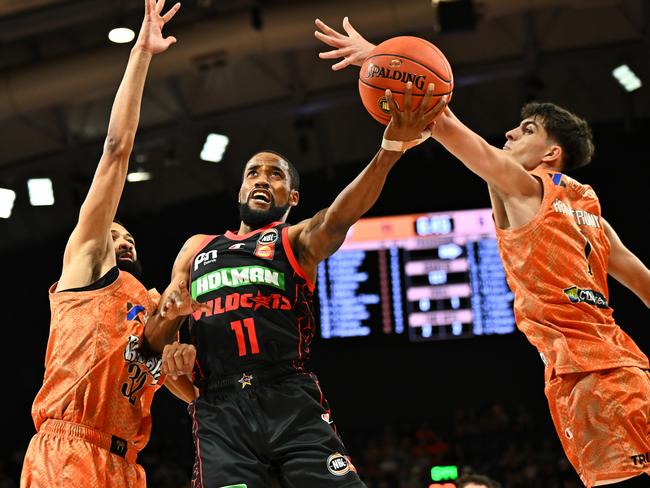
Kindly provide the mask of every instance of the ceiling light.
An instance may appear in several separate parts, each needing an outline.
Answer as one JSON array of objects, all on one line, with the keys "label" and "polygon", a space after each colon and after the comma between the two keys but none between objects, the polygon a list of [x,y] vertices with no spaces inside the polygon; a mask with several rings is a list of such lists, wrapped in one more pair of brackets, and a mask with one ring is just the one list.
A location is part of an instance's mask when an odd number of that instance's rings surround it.
[{"label": "ceiling light", "polygon": [[222,160],[226,148],[229,142],[229,138],[227,136],[218,134],[211,133],[207,137],[199,158],[205,161],[214,162],[218,162]]},{"label": "ceiling light", "polygon": [[135,33],[132,29],[124,27],[119,27],[111,30],[108,35],[109,40],[115,43],[120,44],[128,43],[132,41],[135,37]]},{"label": "ceiling light", "polygon": [[0,188],[0,218],[8,219],[11,215],[16,195],[14,191],[9,189]]},{"label": "ceiling light", "polygon": [[641,87],[642,83],[635,73],[630,69],[628,65],[624,64],[619,66],[612,71],[612,75],[616,78],[626,91],[631,92]]},{"label": "ceiling light", "polygon": [[30,202],[32,206],[53,206],[55,201],[53,191],[52,180],[48,178],[34,178],[27,181]]},{"label": "ceiling light", "polygon": [[141,170],[137,170],[139,171],[134,171],[127,174],[127,181],[133,183],[138,182],[147,181],[151,179],[152,175],[150,172]]}]

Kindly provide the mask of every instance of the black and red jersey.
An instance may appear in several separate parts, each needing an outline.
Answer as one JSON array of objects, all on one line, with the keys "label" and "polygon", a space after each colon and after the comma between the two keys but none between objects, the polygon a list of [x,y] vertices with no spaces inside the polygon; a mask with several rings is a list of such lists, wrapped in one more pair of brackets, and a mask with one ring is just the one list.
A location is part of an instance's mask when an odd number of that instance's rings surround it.
[{"label": "black and red jersey", "polygon": [[314,286],[297,262],[290,245],[288,235],[289,224],[276,222],[245,235],[238,235],[229,231],[222,235],[208,237],[192,260],[190,290],[195,301],[211,303],[212,312],[195,312],[190,318],[190,331],[197,350],[197,370],[194,378],[200,387],[209,385],[211,379],[278,364],[289,364],[302,371],[303,363],[309,357],[309,345],[314,335],[313,292]]}]

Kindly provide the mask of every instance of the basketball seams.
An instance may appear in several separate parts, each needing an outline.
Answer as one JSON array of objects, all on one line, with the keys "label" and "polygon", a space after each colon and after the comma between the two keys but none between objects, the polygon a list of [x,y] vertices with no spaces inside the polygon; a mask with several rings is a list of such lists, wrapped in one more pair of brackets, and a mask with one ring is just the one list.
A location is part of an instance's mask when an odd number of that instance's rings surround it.
[{"label": "basketball seams", "polygon": [[[359,78],[359,82],[370,88],[376,89],[381,91],[385,91],[385,88],[370,84]],[[432,96],[441,96],[448,95],[453,92],[450,89],[449,91],[437,93],[433,92]],[[396,94],[404,95],[405,92],[401,91],[398,91],[391,89],[391,93]],[[412,93],[412,97],[424,97],[425,93],[418,94],[416,93]]]}]

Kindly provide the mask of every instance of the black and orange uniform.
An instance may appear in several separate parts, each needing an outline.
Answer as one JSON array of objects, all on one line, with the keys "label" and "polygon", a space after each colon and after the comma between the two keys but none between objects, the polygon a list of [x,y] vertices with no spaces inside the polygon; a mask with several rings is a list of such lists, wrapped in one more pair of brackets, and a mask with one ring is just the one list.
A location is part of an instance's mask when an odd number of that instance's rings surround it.
[{"label": "black and orange uniform", "polygon": [[586,486],[590,487],[650,472],[650,390],[649,359],[616,323],[609,305],[607,280],[610,245],[602,221],[599,201],[593,189],[563,174],[539,168],[531,172],[543,185],[543,201],[535,217],[524,226],[510,230],[497,229],[498,245],[509,284],[515,295],[514,310],[518,327],[538,350],[545,364],[546,393],[554,423],[567,455]]},{"label": "black and orange uniform", "polygon": [[305,366],[314,332],[313,286],[294,256],[288,237],[288,224],[274,223],[245,235],[227,232],[223,235],[207,237],[192,260],[190,291],[194,299],[211,304],[212,312],[196,312],[190,319],[190,334],[198,352],[194,380],[202,394],[190,407],[196,452],[193,482],[194,488],[231,487],[261,488],[270,486],[270,472],[277,472],[286,487],[363,487],[346,453],[330,416],[330,411],[315,376]]}]

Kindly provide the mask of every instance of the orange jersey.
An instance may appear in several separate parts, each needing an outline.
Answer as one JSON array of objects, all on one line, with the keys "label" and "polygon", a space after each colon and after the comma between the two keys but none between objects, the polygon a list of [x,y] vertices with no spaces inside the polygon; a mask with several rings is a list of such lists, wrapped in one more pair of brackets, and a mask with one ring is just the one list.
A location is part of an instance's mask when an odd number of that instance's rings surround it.
[{"label": "orange jersey", "polygon": [[154,310],[154,305],[145,287],[129,273],[120,271],[118,278],[111,284],[98,290],[54,292],[55,285],[50,289],[51,323],[45,363],[46,368],[42,387],[36,396],[32,409],[32,415],[37,431],[46,419],[56,419],[81,424],[127,440],[130,447],[138,451],[147,444],[151,430],[150,406],[154,393],[159,386],[161,363],[159,356],[145,357],[141,351],[145,320]]},{"label": "orange jersey", "polygon": [[648,359],[629,337],[614,321],[608,302],[607,274],[610,244],[605,232],[598,199],[593,189],[561,173],[538,168],[530,172],[540,179],[543,185],[543,198],[541,206],[533,220],[520,228],[509,230],[497,229],[497,240],[508,282],[515,295],[514,310],[518,327],[538,350],[547,366],[558,374],[593,371],[625,366],[649,367]]}]

